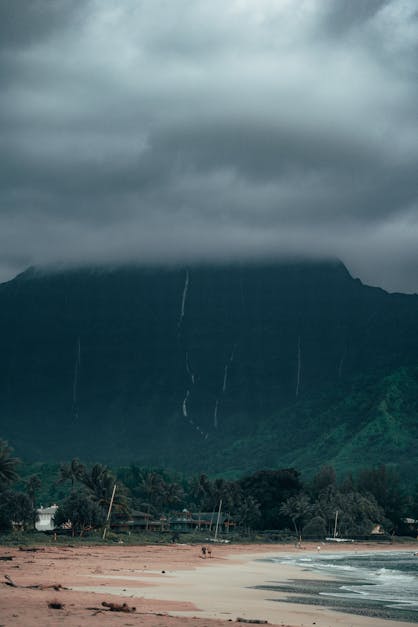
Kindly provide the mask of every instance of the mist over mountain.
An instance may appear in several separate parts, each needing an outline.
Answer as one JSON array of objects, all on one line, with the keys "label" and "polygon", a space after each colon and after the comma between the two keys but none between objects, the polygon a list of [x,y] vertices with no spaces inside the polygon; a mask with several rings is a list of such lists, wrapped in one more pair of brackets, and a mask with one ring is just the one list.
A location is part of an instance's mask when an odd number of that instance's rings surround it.
[{"label": "mist over mountain", "polygon": [[337,261],[251,264],[130,267],[68,270],[54,273],[30,269],[0,287],[0,436],[9,440],[16,453],[29,460],[60,461],[76,456],[82,459],[122,464],[134,461],[151,466],[163,465],[186,471],[242,473],[264,467],[295,466],[308,472],[328,462],[343,470],[378,463],[394,463],[405,476],[411,476],[417,461],[418,425],[418,295],[390,294],[352,278],[343,264]]}]

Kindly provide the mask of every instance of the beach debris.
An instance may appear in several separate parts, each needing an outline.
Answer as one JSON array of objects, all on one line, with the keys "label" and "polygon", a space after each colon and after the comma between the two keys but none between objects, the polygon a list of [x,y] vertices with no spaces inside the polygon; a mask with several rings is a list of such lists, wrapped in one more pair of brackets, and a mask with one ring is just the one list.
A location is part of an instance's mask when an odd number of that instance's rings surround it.
[{"label": "beach debris", "polygon": [[236,620],[236,622],[242,623],[259,624],[268,624],[268,622],[267,620],[257,619],[248,619],[240,617],[239,616]]},{"label": "beach debris", "polygon": [[57,591],[63,590],[67,590],[70,588],[66,588],[59,584],[37,584],[24,586],[17,584],[13,581],[9,575],[5,574],[4,576],[6,580],[2,583],[11,587],[18,588],[35,589],[44,590],[49,589],[53,589]]},{"label": "beach debris", "polygon": [[[118,611],[130,613],[135,612],[141,615],[164,617],[168,616],[168,614],[164,612],[141,611],[137,611],[135,607],[129,608],[125,603],[121,605],[118,604],[102,602],[102,607],[87,607],[86,609],[94,612],[93,615],[94,615],[108,611],[104,607],[111,611]],[[108,606],[113,606],[114,608],[113,610]],[[114,609],[117,607],[123,609]]]},{"label": "beach debris", "polygon": [[92,616],[96,616],[98,614],[102,614],[106,612],[107,610],[103,607],[88,607],[85,609],[92,611]]},{"label": "beach debris", "polygon": [[103,608],[95,607],[88,607],[85,609],[93,611],[102,612],[104,611]]},{"label": "beach debris", "polygon": [[28,552],[44,552],[45,550],[45,548],[41,547],[27,547],[19,546],[19,550],[21,551]]},{"label": "beach debris", "polygon": [[54,601],[48,602],[48,607],[51,609],[64,609],[65,605],[62,603],[56,600],[52,600]]},{"label": "beach debris", "polygon": [[125,612],[127,613],[136,612],[136,607],[130,607],[125,603],[121,604],[103,601],[101,606],[109,608],[110,611]]},{"label": "beach debris", "polygon": [[13,560],[13,556],[0,556],[0,561],[11,561]]}]

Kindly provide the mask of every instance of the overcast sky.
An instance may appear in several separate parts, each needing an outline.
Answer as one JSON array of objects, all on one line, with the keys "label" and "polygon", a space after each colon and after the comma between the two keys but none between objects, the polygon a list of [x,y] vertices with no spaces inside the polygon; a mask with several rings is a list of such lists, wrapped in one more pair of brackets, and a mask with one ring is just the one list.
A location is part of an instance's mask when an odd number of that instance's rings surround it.
[{"label": "overcast sky", "polygon": [[417,0],[71,0],[0,0],[0,280],[8,280],[31,264],[97,262],[221,260],[296,255],[340,257],[362,281],[393,291],[418,292],[418,11]]}]

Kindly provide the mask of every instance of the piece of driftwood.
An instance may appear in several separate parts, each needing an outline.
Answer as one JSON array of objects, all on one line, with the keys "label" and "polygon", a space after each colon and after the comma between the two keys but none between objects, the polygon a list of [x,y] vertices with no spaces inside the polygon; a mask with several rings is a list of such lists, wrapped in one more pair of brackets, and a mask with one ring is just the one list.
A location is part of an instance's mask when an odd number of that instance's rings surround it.
[{"label": "piece of driftwood", "polygon": [[[140,615],[146,615],[151,616],[164,617],[168,614],[164,612],[154,612],[148,611],[140,612],[142,611],[137,611],[135,607],[129,609],[113,610],[114,611],[131,612],[135,612]],[[94,612],[93,616],[94,615],[108,611],[112,608],[108,607],[111,605],[117,605],[119,604],[114,604],[102,602],[102,607],[90,607],[84,608]],[[124,603],[119,607],[125,608],[123,607],[127,605]],[[104,609],[105,606],[108,610]]]},{"label": "piece of driftwood", "polygon": [[124,612],[129,613],[136,612],[136,607],[129,607],[126,603],[120,604],[111,602],[107,602],[103,601],[102,606],[109,608],[110,611],[119,612]]},{"label": "piece of driftwood", "polygon": [[0,556],[0,561],[12,561],[13,559],[13,557],[11,556]]},{"label": "piece of driftwood", "polygon": [[63,590],[67,590],[69,589],[64,587],[60,584],[38,584],[25,586],[19,585],[14,582],[8,574],[4,575],[6,580],[4,584],[15,588],[38,589],[40,590],[53,589],[57,591]]},{"label": "piece of driftwood", "polygon": [[95,613],[93,615],[98,613],[102,613],[106,611],[103,607],[87,607],[84,609],[91,611]]},{"label": "piece of driftwood", "polygon": [[45,548],[41,547],[27,547],[19,546],[19,550],[21,551],[28,552],[44,552],[45,550]]},{"label": "piece of driftwood", "polygon": [[70,589],[65,587],[60,584],[41,584],[37,585],[27,586],[28,588],[44,590],[47,589],[53,589],[57,591],[64,590],[68,590]]},{"label": "piece of driftwood", "polygon": [[267,620],[257,619],[247,619],[240,617],[239,616],[236,620],[236,622],[242,623],[259,624],[268,624],[268,622]]},{"label": "piece of driftwood", "polygon": [[4,583],[12,587],[13,587],[17,588],[21,586],[19,586],[13,582],[13,581],[10,576],[6,574],[5,577],[6,581],[2,583]]},{"label": "piece of driftwood", "polygon": [[64,609],[65,605],[62,603],[56,600],[49,602],[48,603],[48,607],[51,609]]}]

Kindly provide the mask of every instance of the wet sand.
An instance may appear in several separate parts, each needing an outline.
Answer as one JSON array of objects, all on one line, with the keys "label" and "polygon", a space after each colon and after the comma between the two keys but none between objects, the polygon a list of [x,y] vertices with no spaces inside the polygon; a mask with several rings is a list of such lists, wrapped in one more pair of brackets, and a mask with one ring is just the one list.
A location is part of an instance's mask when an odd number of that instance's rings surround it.
[{"label": "wet sand", "polygon": [[[345,626],[352,627],[394,627],[411,623],[348,614],[333,611],[321,606],[289,603],[281,599],[290,596],[281,592],[255,589],[254,586],[300,579],[326,579],[321,575],[307,573],[300,568],[257,561],[257,559],[303,551],[316,553],[316,545],[305,544],[301,550],[291,545],[217,545],[213,547],[213,558],[203,559],[198,545],[160,545],[138,546],[119,545],[105,546],[71,546],[50,542],[34,552],[0,546],[0,556],[14,558],[9,561],[0,560],[0,625],[29,627],[66,625],[72,627],[81,625],[98,626],[125,625],[153,627],[189,625],[213,627],[229,624],[238,618],[266,620],[272,625],[298,627],[312,625],[319,627]],[[418,542],[409,546],[369,544],[344,546],[326,545],[321,550],[333,553],[337,550],[363,551],[390,550],[417,550]],[[100,605],[104,602],[125,603],[137,610],[131,613],[112,612]],[[22,586],[60,584],[68,590],[29,589]],[[51,609],[47,606],[52,600],[63,604],[63,609]],[[18,587],[5,585],[5,575],[9,576]]]}]

